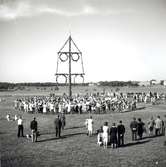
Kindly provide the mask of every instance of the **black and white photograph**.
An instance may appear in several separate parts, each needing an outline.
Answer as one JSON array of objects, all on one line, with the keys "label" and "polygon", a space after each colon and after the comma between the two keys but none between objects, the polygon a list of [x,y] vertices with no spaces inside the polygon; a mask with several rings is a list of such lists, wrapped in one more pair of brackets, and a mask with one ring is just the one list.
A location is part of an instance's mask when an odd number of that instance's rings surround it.
[{"label": "black and white photograph", "polygon": [[129,167],[166,167],[166,161],[166,0],[0,0],[0,166],[5,167]]}]

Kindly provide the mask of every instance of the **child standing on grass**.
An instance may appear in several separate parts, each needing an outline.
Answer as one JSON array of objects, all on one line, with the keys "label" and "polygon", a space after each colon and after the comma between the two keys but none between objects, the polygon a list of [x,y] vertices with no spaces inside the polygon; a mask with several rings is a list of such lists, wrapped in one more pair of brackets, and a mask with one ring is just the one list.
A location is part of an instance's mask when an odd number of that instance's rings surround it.
[{"label": "child standing on grass", "polygon": [[101,125],[101,128],[97,130],[97,143],[100,147],[103,143],[103,127]]}]

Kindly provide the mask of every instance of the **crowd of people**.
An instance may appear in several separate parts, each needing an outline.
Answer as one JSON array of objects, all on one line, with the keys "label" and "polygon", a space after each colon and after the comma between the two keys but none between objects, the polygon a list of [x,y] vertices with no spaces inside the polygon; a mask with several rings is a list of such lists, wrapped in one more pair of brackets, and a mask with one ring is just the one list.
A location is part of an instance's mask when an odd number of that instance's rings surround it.
[{"label": "crowd of people", "polygon": [[[112,93],[104,92],[100,92],[102,93],[87,94],[83,96],[75,95],[71,100],[67,95],[59,96],[52,95],[46,96],[39,96],[29,97],[18,99],[14,101],[14,108],[24,112],[31,113],[44,113],[42,114],[52,113],[57,115],[57,118],[55,120],[55,125],[56,137],[61,137],[61,132],[64,128],[66,123],[65,116],[66,114],[77,113],[81,114],[84,113],[88,113],[91,115],[95,113],[108,113],[112,111],[117,112],[123,112],[128,111],[135,110],[137,106],[137,103],[149,103],[155,104],[157,100],[164,99],[165,101],[165,96],[150,92],[148,93],[128,93],[110,92]],[[114,149],[124,144],[125,127],[121,119],[117,125],[114,121],[111,127],[108,126],[108,122],[104,122],[104,123],[97,131],[97,141],[98,145],[103,145],[106,149],[109,143]],[[152,116],[147,123],[147,128],[141,118],[133,118],[133,121],[129,124],[131,131],[133,141],[142,139],[144,131],[148,129],[149,136],[153,136],[155,130],[155,135],[157,136],[162,134],[165,135],[166,123],[160,119],[160,115],[154,120]],[[14,115],[16,116],[12,117],[8,113],[6,117],[7,121],[13,120],[17,121],[18,127],[18,131],[17,136],[20,137],[24,136],[24,131],[23,120],[20,116]],[[35,117],[30,124],[31,134],[26,137],[31,138],[33,142],[36,142],[39,134],[38,129],[38,124]],[[91,116],[85,121],[85,126],[87,127],[88,135],[92,136],[94,132],[93,126],[94,122]]]},{"label": "crowd of people", "polygon": [[150,92],[148,93],[134,93],[106,92],[102,92],[100,93],[96,93],[83,95],[76,95],[71,99],[67,96],[66,95],[60,96],[51,95],[47,96],[40,96],[28,97],[17,99],[14,101],[14,105],[15,109],[19,109],[21,111],[31,113],[41,113],[45,114],[50,113],[66,113],[64,114],[77,113],[81,114],[84,113],[96,113],[101,114],[99,113],[118,112],[122,112],[135,110],[137,107],[137,103],[143,103],[141,102],[147,103],[151,102],[152,104],[156,104],[156,103],[159,99],[164,98],[165,100],[165,96]]},{"label": "crowd of people", "polygon": [[[109,144],[113,148],[124,146],[124,141],[126,129],[126,128],[121,119],[117,125],[114,121],[111,126],[110,128],[108,122],[104,122],[104,123],[99,129],[95,130],[94,129],[94,121],[91,115],[89,118],[85,120],[85,126],[87,129],[87,134],[88,136],[92,136],[97,133],[97,143],[99,146],[103,145],[105,149]],[[159,115],[155,120],[152,116],[147,122],[148,123],[144,123],[141,118],[136,119],[135,116],[128,126],[130,127],[131,133],[131,137],[132,141],[141,140],[143,139],[143,133],[147,133],[149,137],[164,135],[166,135],[166,114],[164,120],[162,120]],[[54,119],[55,130],[55,134],[57,138],[61,138],[61,131],[65,129],[64,128],[66,124],[66,118],[64,113],[60,113],[62,114],[57,114],[55,120]],[[26,136],[27,138],[31,138],[32,142],[37,142],[37,139],[39,135],[37,119],[34,116],[34,119],[30,122],[30,126],[31,134],[27,134]],[[10,121],[12,120],[17,121],[18,128],[17,137],[24,137],[24,122],[21,116],[17,117],[16,114],[12,119],[10,115],[7,115],[6,118],[9,122]]]},{"label": "crowd of people", "polygon": [[[27,137],[28,139],[31,138],[32,140],[32,142],[37,142],[37,138],[40,134],[38,128],[38,123],[36,119],[36,118],[35,116],[31,122],[30,121],[30,126],[31,134],[28,134],[24,135],[24,123],[23,119],[21,115],[17,116],[16,114],[13,118],[10,114],[7,114],[6,117],[7,121],[17,121],[18,128],[17,135],[18,139],[20,137]],[[66,118],[64,113],[60,113],[62,114],[58,114],[54,121],[55,127],[55,131],[56,137],[61,137],[61,130],[64,130],[64,128],[66,124]]]},{"label": "crowd of people", "polygon": [[[143,119],[139,118],[136,121],[136,118],[134,117],[130,124],[131,135],[132,141],[141,140],[143,139],[143,134],[146,133],[150,136],[148,137],[156,136],[165,135],[166,127],[166,114],[165,116],[165,120],[162,120],[159,115],[155,120],[152,116],[148,122],[147,121],[147,129],[145,124],[142,120]],[[107,149],[108,144],[110,144],[112,148],[116,148],[122,146],[124,146],[125,125],[121,122],[123,121],[121,119],[117,125],[115,124],[117,123],[113,122],[111,127],[108,126],[108,122],[104,122],[104,123],[97,131],[97,143],[99,146],[103,145],[105,149],[106,147]],[[86,119],[85,124],[87,128],[87,134],[90,136],[92,136],[93,132],[93,126],[94,122],[92,118],[92,116],[91,115],[89,119]],[[148,128],[148,132],[147,132],[147,130]]]}]

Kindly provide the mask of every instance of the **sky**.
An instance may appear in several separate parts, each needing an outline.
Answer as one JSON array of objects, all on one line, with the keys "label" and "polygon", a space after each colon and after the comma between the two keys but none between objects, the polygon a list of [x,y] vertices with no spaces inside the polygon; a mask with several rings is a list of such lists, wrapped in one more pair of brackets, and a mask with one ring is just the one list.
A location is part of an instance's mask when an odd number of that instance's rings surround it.
[{"label": "sky", "polygon": [[[0,0],[0,82],[56,82],[55,76],[57,65],[57,53],[71,34],[72,38],[82,53],[85,75],[85,82],[112,81],[116,80],[123,81],[142,81],[154,79],[159,80],[166,80],[166,68],[165,64],[166,60],[166,0]],[[72,73],[80,72],[81,64],[79,60],[77,63],[72,62]],[[68,72],[68,65],[64,63],[60,63],[59,69]]]}]

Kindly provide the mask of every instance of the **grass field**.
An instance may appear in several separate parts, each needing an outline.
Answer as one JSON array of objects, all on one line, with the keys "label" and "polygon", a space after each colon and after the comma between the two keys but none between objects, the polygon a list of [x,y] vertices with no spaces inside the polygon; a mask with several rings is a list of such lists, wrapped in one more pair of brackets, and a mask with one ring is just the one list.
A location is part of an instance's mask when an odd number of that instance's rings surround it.
[{"label": "grass field", "polygon": [[[0,119],[1,159],[1,166],[19,166],[23,167],[36,166],[40,166],[75,167],[114,167],[126,167],[130,166],[149,167],[157,166],[162,167],[166,167],[166,146],[164,146],[164,142],[166,139],[164,136],[149,138],[147,134],[144,134],[144,139],[140,141],[134,142],[131,141],[131,135],[129,127],[130,122],[134,115],[136,118],[141,117],[145,124],[151,116],[157,117],[155,116],[160,115],[162,119],[166,112],[166,105],[162,104],[153,106],[151,104],[141,105],[138,107],[145,107],[144,109],[131,112],[98,115],[98,114],[93,115],[94,123],[94,130],[98,129],[106,121],[108,121],[110,126],[114,122],[118,122],[122,120],[126,127],[125,142],[125,146],[115,149],[109,148],[105,149],[96,145],[97,136],[88,137],[86,134],[86,130],[84,126],[84,121],[89,116],[88,114],[78,115],[75,114],[71,115],[66,115],[67,123],[65,130],[62,133],[62,138],[58,139],[55,137],[54,124],[55,115],[29,114],[20,112],[13,109],[13,101],[17,96],[26,95],[26,91],[24,93],[20,91],[15,93],[7,92],[8,93],[2,92],[0,95],[3,99],[0,103],[0,113],[1,117]],[[6,114],[10,112],[11,115],[22,114],[24,121],[24,134],[29,134],[30,132],[29,125],[34,116],[37,118],[41,135],[38,139],[38,143],[33,143],[29,140],[25,138],[17,138],[17,122],[13,121],[8,122],[5,118]],[[35,93],[30,91],[27,94]]]}]

